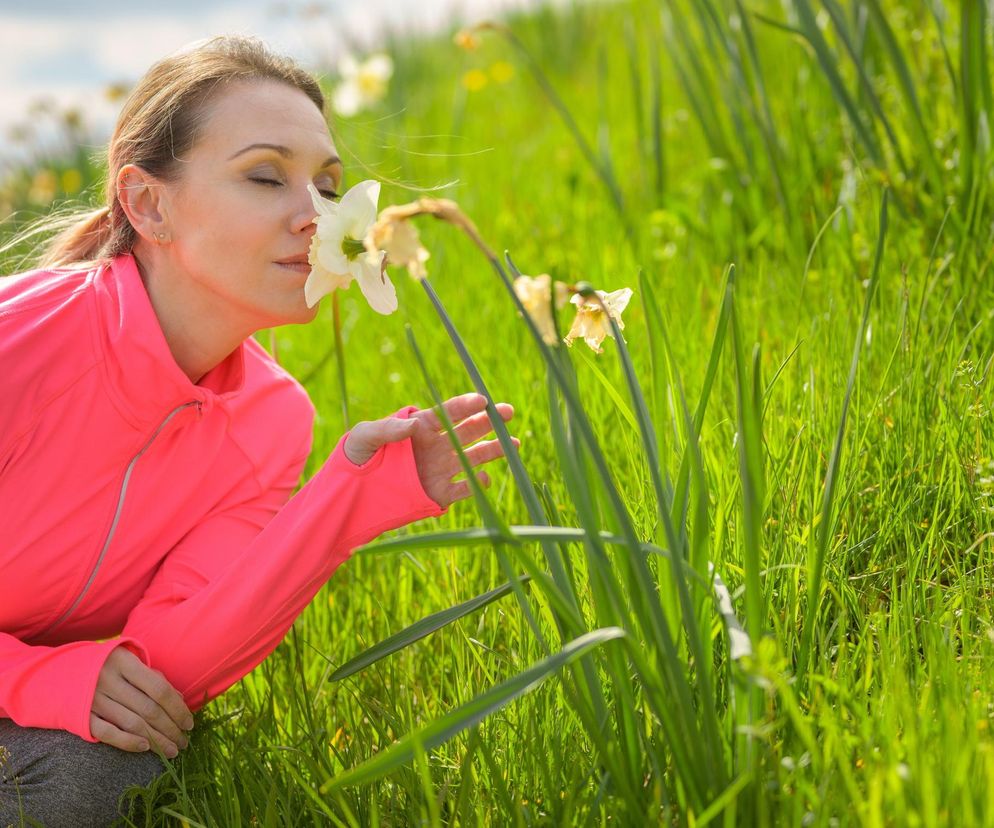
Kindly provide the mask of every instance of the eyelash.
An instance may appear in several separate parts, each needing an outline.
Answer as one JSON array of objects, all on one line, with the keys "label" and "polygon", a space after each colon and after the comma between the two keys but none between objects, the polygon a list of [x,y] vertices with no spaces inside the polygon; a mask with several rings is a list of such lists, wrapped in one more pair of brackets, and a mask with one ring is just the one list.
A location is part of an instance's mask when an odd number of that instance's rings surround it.
[{"label": "eyelash", "polygon": [[[277,180],[257,177],[249,177],[251,181],[268,186],[275,187],[282,186],[282,182]],[[318,189],[318,192],[324,197],[330,200],[334,200],[340,197],[336,191],[329,189]]]}]

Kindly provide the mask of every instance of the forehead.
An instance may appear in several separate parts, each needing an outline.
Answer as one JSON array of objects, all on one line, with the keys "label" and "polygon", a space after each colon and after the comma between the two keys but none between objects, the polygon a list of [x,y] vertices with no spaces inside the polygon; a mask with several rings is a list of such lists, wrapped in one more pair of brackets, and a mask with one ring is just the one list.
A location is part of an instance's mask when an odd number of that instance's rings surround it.
[{"label": "forehead", "polygon": [[313,101],[299,89],[276,81],[261,80],[257,81],[232,83],[211,98],[207,106],[206,122],[193,150],[212,154],[226,152],[230,154],[251,143],[268,143],[286,146],[301,157],[320,156],[320,162],[335,152],[325,119]]}]

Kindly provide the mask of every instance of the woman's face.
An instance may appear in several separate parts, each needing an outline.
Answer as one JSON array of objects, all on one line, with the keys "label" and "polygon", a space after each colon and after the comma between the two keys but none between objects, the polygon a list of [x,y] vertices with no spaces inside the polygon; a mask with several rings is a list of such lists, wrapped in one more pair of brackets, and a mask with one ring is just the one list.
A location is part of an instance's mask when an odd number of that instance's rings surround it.
[{"label": "woman's face", "polygon": [[311,183],[328,198],[338,194],[343,170],[322,113],[303,92],[286,84],[265,80],[233,84],[212,101],[204,130],[188,155],[180,162],[178,178],[167,185],[166,207],[170,243],[165,250],[175,271],[191,281],[187,286],[208,314],[221,314],[236,326],[256,330],[281,324],[310,321],[317,311],[305,305],[303,285],[310,271],[307,255],[313,233],[315,212],[306,186]]}]

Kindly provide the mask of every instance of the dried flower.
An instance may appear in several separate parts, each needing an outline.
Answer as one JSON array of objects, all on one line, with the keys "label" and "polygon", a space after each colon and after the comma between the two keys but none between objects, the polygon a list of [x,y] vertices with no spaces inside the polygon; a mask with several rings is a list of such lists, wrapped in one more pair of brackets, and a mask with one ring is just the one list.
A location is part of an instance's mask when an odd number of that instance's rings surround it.
[{"label": "dried flower", "polygon": [[534,277],[523,275],[516,278],[513,284],[515,292],[547,344],[554,345],[559,341],[552,314],[552,291],[554,286],[555,294],[555,306],[557,310],[563,309],[568,300],[568,287],[558,280],[553,283],[549,274],[541,274]]},{"label": "dried flower", "polygon": [[455,45],[464,50],[469,51],[474,51],[480,46],[480,40],[477,34],[473,30],[464,29],[457,32],[452,39]]},{"label": "dried flower", "polygon": [[607,310],[607,314],[599,302],[574,293],[570,301],[579,308],[571,328],[564,340],[568,346],[572,346],[573,340],[581,338],[597,353],[603,352],[600,346],[606,336],[613,336],[608,316],[614,319],[620,329],[625,328],[620,316],[627,306],[633,292],[630,288],[623,288],[612,292],[596,291]]}]

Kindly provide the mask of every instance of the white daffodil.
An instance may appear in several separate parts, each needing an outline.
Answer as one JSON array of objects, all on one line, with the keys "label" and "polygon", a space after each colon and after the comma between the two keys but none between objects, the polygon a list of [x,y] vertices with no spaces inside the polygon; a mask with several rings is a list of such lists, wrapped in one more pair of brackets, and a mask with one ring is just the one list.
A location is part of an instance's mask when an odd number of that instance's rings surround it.
[{"label": "white daffodil", "polygon": [[630,288],[623,288],[612,292],[595,291],[607,307],[607,314],[602,308],[597,302],[586,299],[579,294],[574,294],[570,301],[578,307],[577,314],[570,330],[564,339],[567,345],[571,346],[574,339],[581,338],[597,353],[603,352],[600,346],[606,336],[613,336],[608,318],[608,313],[617,323],[620,330],[625,327],[620,314],[625,310],[633,292]]},{"label": "white daffodil", "polygon": [[347,288],[353,278],[358,281],[363,294],[373,309],[382,314],[389,314],[398,308],[394,286],[384,272],[382,254],[369,252],[364,245],[364,240],[376,218],[380,183],[372,180],[366,180],[358,183],[347,191],[337,203],[323,198],[312,185],[308,186],[317,215],[314,221],[317,227],[308,255],[312,270],[305,284],[305,299],[308,307],[313,307],[322,297],[336,288]]},{"label": "white daffodil", "polygon": [[384,209],[365,237],[365,245],[368,252],[373,255],[386,253],[386,263],[406,268],[411,276],[416,279],[424,279],[427,275],[425,263],[431,254],[421,245],[417,228],[408,220],[403,210],[395,207],[389,207]]},{"label": "white daffodil", "polygon": [[340,82],[333,91],[332,104],[335,111],[342,116],[349,117],[376,104],[385,96],[393,70],[393,62],[389,56],[378,52],[360,63],[351,56],[345,56],[339,63]]},{"label": "white daffodil", "polygon": [[[546,344],[555,345],[558,340],[551,308],[553,283],[549,274],[541,274],[534,277],[523,275],[515,279],[513,286],[516,294],[540,332]],[[554,282],[556,311],[562,309],[567,302],[567,286],[563,283],[558,281]]]}]

